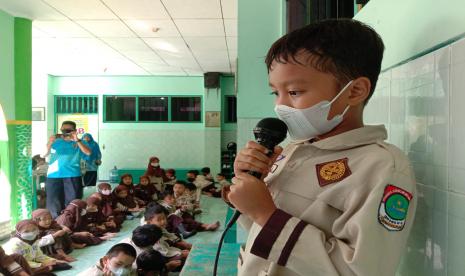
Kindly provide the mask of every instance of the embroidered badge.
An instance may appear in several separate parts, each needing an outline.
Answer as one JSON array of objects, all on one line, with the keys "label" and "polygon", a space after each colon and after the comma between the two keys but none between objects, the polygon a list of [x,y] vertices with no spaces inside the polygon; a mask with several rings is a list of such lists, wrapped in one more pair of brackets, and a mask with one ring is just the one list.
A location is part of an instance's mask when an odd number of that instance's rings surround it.
[{"label": "embroidered badge", "polygon": [[340,181],[345,178],[351,175],[351,171],[348,165],[348,158],[341,159],[324,163],[318,164],[316,166],[317,173],[319,184],[321,187]]},{"label": "embroidered badge", "polygon": [[387,229],[391,231],[401,231],[404,227],[407,215],[408,208],[410,202],[413,197],[410,193],[400,188],[393,185],[387,185],[384,192],[379,208],[378,215],[378,221]]}]

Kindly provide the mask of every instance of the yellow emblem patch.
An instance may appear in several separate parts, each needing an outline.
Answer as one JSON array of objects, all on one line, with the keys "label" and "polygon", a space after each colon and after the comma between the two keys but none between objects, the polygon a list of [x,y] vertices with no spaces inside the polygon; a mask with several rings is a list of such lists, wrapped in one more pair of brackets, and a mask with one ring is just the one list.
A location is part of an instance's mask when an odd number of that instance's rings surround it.
[{"label": "yellow emblem patch", "polygon": [[341,180],[352,174],[348,165],[348,158],[344,158],[342,159],[336,160],[316,165],[317,172],[319,184],[320,186],[324,186]]}]

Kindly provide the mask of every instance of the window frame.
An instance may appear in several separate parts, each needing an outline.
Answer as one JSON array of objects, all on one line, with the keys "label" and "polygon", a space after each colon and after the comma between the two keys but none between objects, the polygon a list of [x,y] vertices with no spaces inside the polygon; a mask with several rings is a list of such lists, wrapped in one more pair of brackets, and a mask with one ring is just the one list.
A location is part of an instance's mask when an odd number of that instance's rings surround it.
[{"label": "window frame", "polygon": [[[204,118],[203,95],[194,94],[192,95],[158,95],[160,94],[155,95],[151,94],[141,95],[131,95],[123,94],[119,95],[111,94],[104,94],[102,100],[103,104],[102,113],[103,111],[102,117],[103,123],[107,123],[111,124],[118,123],[126,123],[149,124],[179,124],[177,123],[186,124],[203,124]],[[108,121],[106,117],[106,97],[114,97],[116,96],[121,97],[135,97],[136,99],[135,107],[136,117],[135,121]],[[139,121],[139,97],[164,97],[168,99],[168,121]],[[171,114],[172,110],[171,108],[172,98],[200,98],[200,108],[201,106],[200,115],[200,121],[172,121],[172,117]]]}]

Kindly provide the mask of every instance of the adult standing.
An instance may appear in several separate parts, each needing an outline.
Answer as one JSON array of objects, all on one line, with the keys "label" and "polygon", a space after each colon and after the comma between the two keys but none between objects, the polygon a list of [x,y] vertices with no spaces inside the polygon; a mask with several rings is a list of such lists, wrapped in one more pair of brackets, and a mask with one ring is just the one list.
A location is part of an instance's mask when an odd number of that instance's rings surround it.
[{"label": "adult standing", "polygon": [[85,173],[83,177],[84,186],[96,186],[97,178],[97,174],[98,166],[100,166],[102,157],[99,145],[93,138],[91,134],[86,133],[81,137],[84,143],[91,151],[91,155],[82,155],[82,159],[85,165]]},{"label": "adult standing", "polygon": [[163,192],[165,188],[164,186],[164,182],[169,181],[168,177],[165,175],[165,171],[160,167],[160,161],[158,157],[151,157],[149,161],[149,163],[145,175],[147,175],[150,179],[151,184],[155,186],[156,187],[158,191]]},{"label": "adult standing", "polygon": [[46,155],[50,155],[49,168],[48,166],[46,185],[46,194],[47,192],[46,203],[47,208],[51,213],[55,219],[64,208],[67,205],[74,199],[81,198],[83,189],[82,182],[80,163],[82,155],[91,155],[91,150],[77,137],[76,128],[76,123],[72,121],[63,121],[60,131],[63,133],[50,136],[47,146],[47,151]]}]

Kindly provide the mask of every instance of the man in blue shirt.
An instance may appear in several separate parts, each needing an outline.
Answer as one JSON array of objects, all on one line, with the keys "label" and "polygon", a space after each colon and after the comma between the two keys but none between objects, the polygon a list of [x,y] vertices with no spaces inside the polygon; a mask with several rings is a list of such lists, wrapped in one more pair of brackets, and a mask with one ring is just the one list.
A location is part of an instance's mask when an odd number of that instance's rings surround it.
[{"label": "man in blue shirt", "polygon": [[55,219],[65,207],[73,200],[82,197],[83,188],[82,181],[80,163],[82,155],[91,155],[91,150],[77,137],[76,128],[76,123],[72,121],[66,121],[62,123],[61,130],[62,134],[50,136],[47,146],[47,153],[50,157],[46,183],[46,204],[47,208],[51,213]]}]

